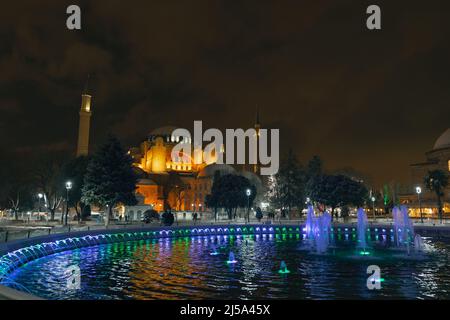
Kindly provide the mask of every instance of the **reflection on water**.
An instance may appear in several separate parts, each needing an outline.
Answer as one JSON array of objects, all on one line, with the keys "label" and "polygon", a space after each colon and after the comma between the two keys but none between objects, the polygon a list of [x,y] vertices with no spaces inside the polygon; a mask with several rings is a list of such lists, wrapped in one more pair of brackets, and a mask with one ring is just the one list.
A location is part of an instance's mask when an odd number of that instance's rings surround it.
[{"label": "reflection on water", "polygon": [[[275,299],[385,299],[390,298],[409,299],[450,298],[450,268],[448,264],[450,252],[450,244],[428,238],[424,241],[431,251],[429,259],[421,260],[402,259],[388,250],[376,250],[372,257],[353,259],[355,243],[354,236],[333,238],[332,243],[338,245],[326,255],[313,255],[302,249],[302,240],[297,236],[220,236],[184,238],[126,242],[83,248],[46,257],[28,263],[10,275],[11,279],[24,286],[34,294],[51,299],[256,299],[260,298]],[[384,279],[381,290],[367,290],[367,267],[372,264],[379,265]],[[66,288],[65,268],[77,264],[81,270],[81,290],[71,290]],[[283,259],[291,271],[287,274],[277,273]],[[226,264],[230,250],[234,252],[237,264]],[[383,247],[389,240],[384,237],[377,240]],[[214,248],[218,251],[219,255],[209,255]]]}]

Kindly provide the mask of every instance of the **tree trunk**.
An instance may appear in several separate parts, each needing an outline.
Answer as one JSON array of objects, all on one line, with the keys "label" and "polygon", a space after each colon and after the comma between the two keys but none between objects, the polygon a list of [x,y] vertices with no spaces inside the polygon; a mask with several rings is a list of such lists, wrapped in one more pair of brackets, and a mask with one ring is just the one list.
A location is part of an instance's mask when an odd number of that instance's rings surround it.
[{"label": "tree trunk", "polygon": [[16,222],[18,219],[18,212],[15,208],[14,210],[14,214]]},{"label": "tree trunk", "polygon": [[108,212],[106,216],[105,222],[105,226],[106,228],[109,224],[110,219],[112,218],[112,205],[108,205]]},{"label": "tree trunk", "polygon": [[52,222],[55,218],[55,209],[50,209],[51,220]]},{"label": "tree trunk", "polygon": [[80,223],[81,219],[81,213],[77,204],[76,203],[74,207],[75,209],[78,223]]}]

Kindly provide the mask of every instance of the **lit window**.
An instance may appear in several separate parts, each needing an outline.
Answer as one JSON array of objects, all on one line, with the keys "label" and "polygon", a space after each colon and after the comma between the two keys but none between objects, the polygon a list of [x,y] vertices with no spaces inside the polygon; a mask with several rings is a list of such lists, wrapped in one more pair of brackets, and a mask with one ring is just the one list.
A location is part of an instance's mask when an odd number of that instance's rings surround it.
[{"label": "lit window", "polygon": [[450,160],[448,160],[448,169],[450,172]]}]

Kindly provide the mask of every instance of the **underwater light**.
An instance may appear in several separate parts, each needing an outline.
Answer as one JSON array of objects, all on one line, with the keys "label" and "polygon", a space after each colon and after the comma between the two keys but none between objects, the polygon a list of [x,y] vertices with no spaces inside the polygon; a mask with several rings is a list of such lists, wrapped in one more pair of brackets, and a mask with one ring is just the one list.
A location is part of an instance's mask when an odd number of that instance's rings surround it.
[{"label": "underwater light", "polygon": [[236,261],[235,256],[233,252],[230,252],[229,255],[228,261],[225,262],[228,264],[233,264],[237,263],[237,259]]},{"label": "underwater light", "polygon": [[370,255],[370,252],[366,251],[360,251],[360,253],[358,254],[363,255]]},{"label": "underwater light", "polygon": [[287,266],[285,262],[286,261],[281,261],[280,265],[280,269],[279,269],[278,273],[283,274],[287,274],[291,272],[287,269]]}]

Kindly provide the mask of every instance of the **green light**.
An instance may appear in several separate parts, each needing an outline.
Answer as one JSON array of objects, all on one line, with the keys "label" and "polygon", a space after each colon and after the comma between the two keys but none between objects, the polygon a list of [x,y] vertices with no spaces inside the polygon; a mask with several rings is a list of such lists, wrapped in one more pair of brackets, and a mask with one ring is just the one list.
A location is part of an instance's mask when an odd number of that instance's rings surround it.
[{"label": "green light", "polygon": [[277,272],[280,274],[287,274],[291,272],[287,269],[281,270],[281,269]]},{"label": "green light", "polygon": [[360,253],[358,254],[363,255],[370,255],[370,252],[366,251],[360,251]]}]

